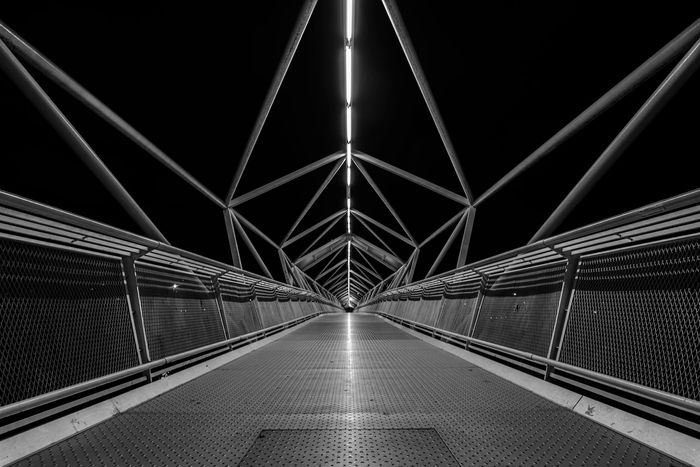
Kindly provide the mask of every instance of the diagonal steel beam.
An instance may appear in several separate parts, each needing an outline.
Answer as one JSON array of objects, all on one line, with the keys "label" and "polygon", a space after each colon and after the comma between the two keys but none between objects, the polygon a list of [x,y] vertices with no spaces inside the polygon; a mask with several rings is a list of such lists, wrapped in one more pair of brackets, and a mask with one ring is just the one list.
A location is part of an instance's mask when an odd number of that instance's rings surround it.
[{"label": "diagonal steel beam", "polygon": [[353,275],[358,278],[358,283],[361,283],[366,286],[367,289],[371,288],[374,284],[365,277],[361,275],[358,271],[354,269],[350,269],[351,279],[352,280]]},{"label": "diagonal steel beam", "polygon": [[229,207],[234,207],[243,203],[251,200],[267,192],[272,190],[321,167],[332,162],[345,157],[345,154],[340,152],[336,152],[283,176],[234,199],[229,202]]},{"label": "diagonal steel beam", "polygon": [[365,222],[361,217],[355,216],[358,220],[376,239],[392,254],[397,257],[399,256],[372,228],[369,224],[365,223]]},{"label": "diagonal steel beam", "polygon": [[[332,273],[334,271],[335,271],[342,266],[344,266],[347,261],[347,259],[345,258],[339,262],[335,264],[331,267],[327,269],[317,276],[316,280],[320,280],[325,276]],[[337,250],[340,251],[342,250]]]},{"label": "diagonal steel beam", "polygon": [[466,206],[470,205],[469,201],[464,197],[438,185],[390,164],[360,151],[355,150],[352,154],[357,158],[367,162],[384,170],[407,180],[422,187],[441,195],[456,202]]},{"label": "diagonal steel beam", "polygon": [[332,221],[337,220],[336,217],[343,216],[346,212],[345,208],[333,214],[322,220],[293,237],[282,244],[283,249],[284,248],[299,240],[315,230]]},{"label": "diagonal steel beam", "polygon": [[133,127],[76,81],[44,56],[8,27],[0,22],[0,37],[5,40],[10,48],[21,56],[31,65],[81,103],[104,120],[145,151],[221,208],[227,207],[224,202]]},{"label": "diagonal steel beam", "polygon": [[401,220],[398,215],[369,174],[368,174],[363,165],[357,160],[353,159],[353,162],[364,177],[376,193],[380,198],[384,204],[412,242],[413,246],[417,246],[415,239],[408,230],[404,223]]},{"label": "diagonal steel beam", "polygon": [[475,215],[476,213],[476,208],[473,206],[467,209],[467,217],[465,223],[460,249],[457,262],[455,267],[459,268],[465,265],[467,260],[467,256],[471,239]]},{"label": "diagonal steel beam", "polygon": [[402,266],[404,262],[399,258],[386,251],[363,238],[355,234],[351,234],[351,243],[363,250],[369,255],[381,263],[393,270],[397,269]]},{"label": "diagonal steel beam", "polygon": [[418,245],[418,248],[421,248],[436,237],[446,229],[459,220],[463,216],[466,211],[466,209],[461,210],[436,230],[429,236]]},{"label": "diagonal steel beam", "polygon": [[700,38],[691,48],[656,89],[613,140],[536,233],[529,242],[530,244],[548,236],[556,229],[636,138],[648,125],[665,105],[700,66]]},{"label": "diagonal steel beam", "polygon": [[354,260],[352,260],[355,265],[362,270],[368,274],[374,277],[379,281],[381,281],[382,277],[377,273],[363,264],[358,261]]},{"label": "diagonal steel beam", "polygon": [[410,239],[390,228],[379,222],[367,215],[355,209],[351,209],[351,213],[362,218],[383,230],[388,233],[401,240],[411,246],[414,246]]},{"label": "diagonal steel beam", "polygon": [[691,46],[700,36],[700,18],[692,24],[592,104],[545,142],[480,196],[473,204],[475,207],[490,197],[523,172],[539,161],[581,130],[601,114],[606,111],[680,55],[688,50]]},{"label": "diagonal steel beam", "polygon": [[420,253],[420,249],[418,247],[414,252],[413,260],[407,275],[407,283],[411,283],[413,280],[414,275],[418,259],[418,257]]},{"label": "diagonal steel beam", "polygon": [[426,275],[425,278],[432,276],[435,271],[442,261],[448,250],[456,238],[459,232],[462,225],[465,221],[467,216],[467,211],[465,210],[462,215],[460,219],[455,226],[450,236],[443,247],[438,256]]},{"label": "diagonal steel beam", "polygon": [[251,156],[256,143],[272,106],[296,51],[311,16],[318,0],[306,0],[297,19],[296,23],[285,49],[263,104],[245,148],[237,169],[225,199],[227,205],[231,202],[247,164]]},{"label": "diagonal steel beam", "polygon": [[0,40],[0,68],[20,90],[69,147],[88,168],[143,231],[151,238],[168,244],[167,240],[143,210],[75,128],[2,40]]},{"label": "diagonal steel beam", "polygon": [[259,229],[238,212],[231,208],[231,210],[236,218],[237,218],[247,227],[261,238],[271,245],[274,249],[280,249],[280,246],[278,245]]},{"label": "diagonal steel beam", "polygon": [[313,196],[309,201],[285,236],[282,243],[286,244],[291,235],[308,213],[311,208],[338,172],[342,166],[344,161],[340,160],[334,167]]},{"label": "diagonal steel beam", "polygon": [[360,249],[356,247],[355,248],[356,250],[367,264],[374,272],[377,276],[381,277],[381,276],[377,270],[376,270],[367,256],[365,256],[364,252]]},{"label": "diagonal steel beam", "polygon": [[393,0],[382,0],[390,20],[421,92],[440,136],[446,151],[451,162],[469,203],[473,202],[473,197],[455,150],[453,146],[448,133],[429,85],[414,49],[406,28],[395,1]]},{"label": "diagonal steel beam", "polygon": [[304,255],[294,263],[303,270],[306,270],[336,251],[336,249],[346,247],[348,239],[348,234],[344,234]]},{"label": "diagonal steel beam", "polygon": [[331,277],[333,278],[328,279],[324,285],[331,293],[335,293],[338,287],[343,288],[341,287],[346,287],[347,274],[345,272],[341,272]]},{"label": "diagonal steel beam", "polygon": [[331,264],[335,264],[333,262],[338,255],[340,254],[341,250],[337,250],[335,254],[332,255],[317,277],[317,280],[319,280]]},{"label": "diagonal steel beam", "polygon": [[339,216],[335,221],[330,223],[307,247],[299,256],[297,259],[297,261],[316,245],[316,243],[328,233],[344,216]]},{"label": "diagonal steel beam", "polygon": [[235,228],[238,232],[241,237],[258,264],[263,271],[266,276],[272,279],[272,275],[267,267],[245,231],[242,226],[238,219],[234,213],[232,213],[231,219]]}]

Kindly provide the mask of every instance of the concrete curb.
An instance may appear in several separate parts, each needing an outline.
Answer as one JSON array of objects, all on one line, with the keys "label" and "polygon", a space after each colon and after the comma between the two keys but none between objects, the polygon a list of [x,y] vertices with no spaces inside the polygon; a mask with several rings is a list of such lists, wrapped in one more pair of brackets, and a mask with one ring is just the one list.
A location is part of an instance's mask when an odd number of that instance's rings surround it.
[{"label": "concrete curb", "polygon": [[318,316],[280,332],[203,362],[169,376],[165,376],[158,380],[81,410],[57,419],[9,438],[0,441],[0,466],[8,465],[76,434],[173,389],[279,339],[317,319]]},{"label": "concrete curb", "polygon": [[408,328],[383,317],[379,316],[384,321],[434,346],[446,351],[491,373],[507,380],[537,395],[579,414],[632,439],[691,465],[700,466],[700,440],[638,416],[632,414],[535,377],[495,361],[428,336]]}]

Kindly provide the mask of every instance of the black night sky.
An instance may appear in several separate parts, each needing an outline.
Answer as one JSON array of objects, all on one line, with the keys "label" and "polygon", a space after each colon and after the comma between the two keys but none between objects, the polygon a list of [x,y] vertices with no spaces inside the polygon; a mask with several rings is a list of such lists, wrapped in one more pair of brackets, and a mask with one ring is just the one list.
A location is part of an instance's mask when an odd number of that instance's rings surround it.
[{"label": "black night sky", "polygon": [[[300,0],[272,2],[194,3],[164,2],[38,6],[32,3],[0,8],[1,20],[118,113],[220,197],[224,197],[301,6]],[[403,0],[398,4],[473,192],[477,197],[545,140],[700,16],[700,4],[689,2],[423,2]],[[357,0],[353,83],[355,148],[458,192],[459,184],[380,0]],[[344,147],[344,105],[342,0],[319,0],[238,190],[239,195]],[[230,263],[222,211],[39,73],[29,69],[173,245]],[[567,193],[670,70],[669,66],[478,209],[469,258],[470,262],[525,244]],[[0,75],[2,134],[0,189],[140,233],[138,228],[4,75]],[[698,187],[697,140],[700,77],[696,73],[558,231],[564,231]],[[370,166],[369,171],[419,242],[459,210],[457,204]],[[242,214],[278,242],[331,169],[330,165],[240,207]],[[300,230],[345,207],[345,178],[341,170],[302,224]],[[354,207],[399,230],[374,192],[355,169],[352,190]],[[422,251],[416,278],[424,276],[449,234],[449,229]],[[281,278],[276,251],[250,233],[252,239],[277,278]],[[406,261],[411,249],[388,236],[386,240]],[[458,254],[456,244],[438,271],[453,269]],[[260,272],[250,254],[242,246],[244,268]],[[306,245],[301,241],[287,252],[294,259]],[[328,234],[328,240],[345,232],[344,221]],[[373,237],[354,221],[352,229],[365,238]]]}]

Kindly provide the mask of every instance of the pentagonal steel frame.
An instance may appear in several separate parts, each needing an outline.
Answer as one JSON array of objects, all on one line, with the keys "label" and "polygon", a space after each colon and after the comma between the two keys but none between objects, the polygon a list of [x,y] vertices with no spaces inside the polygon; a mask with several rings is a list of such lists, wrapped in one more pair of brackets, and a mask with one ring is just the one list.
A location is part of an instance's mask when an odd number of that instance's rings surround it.
[{"label": "pentagonal steel frame", "polygon": [[[465,265],[476,208],[515,178],[551,152],[680,55],[685,54],[666,78],[610,144],[533,237],[531,243],[550,235],[697,68],[700,64],[700,18],[692,24],[555,134],[481,195],[474,199],[458,157],[394,0],[382,1],[464,193],[461,195],[362,152],[350,149],[350,74],[346,77],[348,129],[345,151],[341,150],[242,195],[234,195],[318,0],[305,0],[225,198],[219,198],[143,135],[9,28],[0,22],[0,67],[99,179],[125,210],[151,238],[167,243],[163,235],[15,56],[19,55],[31,66],[54,82],[223,210],[234,267],[241,267],[238,236],[244,241],[261,269],[271,278],[270,272],[247,234],[248,229],[276,249],[287,281],[312,290],[321,286],[304,271],[309,267],[327,261],[315,280],[324,278],[338,297],[350,303],[351,293],[371,292],[411,282],[421,248],[448,228],[455,227],[425,277],[433,275],[461,230],[462,236],[457,267]],[[416,240],[365,168],[363,161],[448,198],[462,206],[458,212],[421,242]],[[233,208],[333,162],[333,168],[278,244]],[[347,161],[348,183],[348,206],[294,236],[295,231],[343,165],[343,158]],[[351,167],[357,168],[404,231],[400,233],[351,207],[349,178]],[[297,260],[292,261],[283,249],[323,227],[327,226],[306,248]],[[413,247],[412,255],[404,262],[372,226]],[[345,43],[347,67],[351,61],[352,44],[353,0],[344,0],[347,28]],[[329,244],[313,248],[346,214],[349,232]],[[360,222],[381,243],[381,248],[350,231],[351,216]],[[371,262],[385,265],[393,272],[384,279]],[[334,262],[346,247],[348,256],[339,263]],[[351,258],[353,248],[367,265]],[[346,276],[339,272],[346,265]],[[341,287],[345,276],[347,288]]]}]

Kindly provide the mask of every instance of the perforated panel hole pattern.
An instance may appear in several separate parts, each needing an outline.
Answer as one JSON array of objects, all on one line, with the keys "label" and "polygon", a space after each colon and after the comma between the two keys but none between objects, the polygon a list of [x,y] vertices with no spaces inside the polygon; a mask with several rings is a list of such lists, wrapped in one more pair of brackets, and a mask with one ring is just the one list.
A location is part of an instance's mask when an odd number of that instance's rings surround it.
[{"label": "perforated panel hole pattern", "polygon": [[560,358],[563,362],[695,400],[700,400],[700,240],[696,238],[657,246],[653,246],[581,259]]}]

